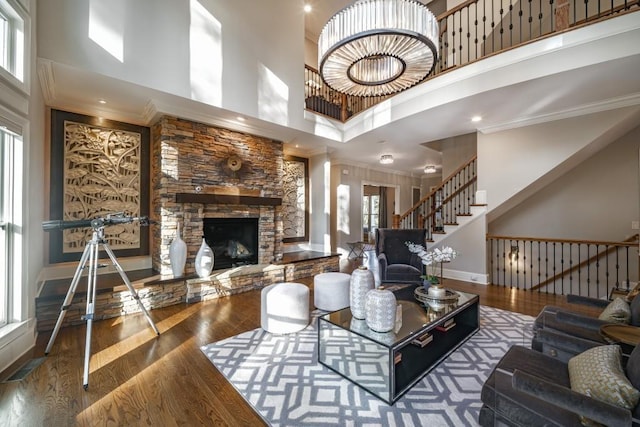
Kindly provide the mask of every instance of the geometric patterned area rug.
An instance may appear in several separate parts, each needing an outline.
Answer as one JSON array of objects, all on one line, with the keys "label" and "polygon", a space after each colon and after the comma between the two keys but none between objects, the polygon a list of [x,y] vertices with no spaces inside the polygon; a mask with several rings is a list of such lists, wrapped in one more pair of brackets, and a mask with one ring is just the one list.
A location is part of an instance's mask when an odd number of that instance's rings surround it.
[{"label": "geometric patterned area rug", "polygon": [[273,335],[260,328],[202,347],[202,351],[261,417],[273,426],[476,426],[481,405],[480,396],[481,387],[491,370],[508,349],[514,344],[530,346],[533,317],[484,306],[480,306],[480,330],[419,382],[393,405],[389,405],[317,362],[317,316],[324,313],[314,312],[310,326],[297,333],[286,335]]}]

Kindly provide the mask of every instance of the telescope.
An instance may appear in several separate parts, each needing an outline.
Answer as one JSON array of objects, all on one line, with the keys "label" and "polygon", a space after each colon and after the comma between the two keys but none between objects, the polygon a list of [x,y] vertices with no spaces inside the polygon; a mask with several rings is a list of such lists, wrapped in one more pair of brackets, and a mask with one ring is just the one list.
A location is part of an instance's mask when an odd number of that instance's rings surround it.
[{"label": "telescope", "polygon": [[139,221],[140,225],[145,226],[149,226],[152,222],[147,216],[139,217],[125,216],[121,213],[113,214],[102,217],[92,219],[72,220],[68,221],[58,220],[43,221],[42,226],[44,231],[61,230],[75,228],[91,227],[95,229],[101,228],[105,226],[128,223]]}]

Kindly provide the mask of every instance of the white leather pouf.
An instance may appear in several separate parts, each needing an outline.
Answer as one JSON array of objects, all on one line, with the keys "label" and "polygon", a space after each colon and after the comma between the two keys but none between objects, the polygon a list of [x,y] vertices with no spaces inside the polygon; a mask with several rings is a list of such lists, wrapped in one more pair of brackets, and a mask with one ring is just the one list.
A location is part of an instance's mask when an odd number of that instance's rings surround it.
[{"label": "white leather pouf", "polygon": [[270,285],[262,289],[261,294],[261,326],[265,331],[276,334],[284,334],[296,332],[305,328],[309,323],[309,289],[306,285],[298,283],[283,282]]},{"label": "white leather pouf", "polygon": [[314,304],[316,308],[326,311],[334,311],[349,307],[350,303],[350,275],[345,273],[332,272],[318,274],[314,278]]}]

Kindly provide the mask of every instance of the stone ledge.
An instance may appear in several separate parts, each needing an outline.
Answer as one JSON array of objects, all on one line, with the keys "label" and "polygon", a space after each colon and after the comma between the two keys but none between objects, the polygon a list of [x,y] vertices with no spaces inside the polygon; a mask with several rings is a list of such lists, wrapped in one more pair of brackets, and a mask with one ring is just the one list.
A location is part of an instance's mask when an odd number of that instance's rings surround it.
[{"label": "stone ledge", "polygon": [[[339,253],[331,255],[301,260],[287,264],[263,264],[246,266],[216,271],[208,278],[199,278],[192,275],[178,278],[171,276],[162,276],[150,270],[147,277],[133,281],[131,277],[139,273],[128,272],[127,274],[147,311],[182,303],[191,303],[208,300],[258,289],[273,283],[296,280],[329,271],[339,271]],[[124,283],[110,283],[109,288],[104,287],[107,283],[104,277],[98,277],[98,285],[102,288],[96,296],[94,320],[106,319],[139,312],[139,307]],[[64,297],[71,279],[67,279],[65,287],[57,286],[65,292],[36,299],[37,330],[40,332],[52,330],[57,320]],[[83,276],[61,326],[83,324],[86,306],[86,278]]]}]

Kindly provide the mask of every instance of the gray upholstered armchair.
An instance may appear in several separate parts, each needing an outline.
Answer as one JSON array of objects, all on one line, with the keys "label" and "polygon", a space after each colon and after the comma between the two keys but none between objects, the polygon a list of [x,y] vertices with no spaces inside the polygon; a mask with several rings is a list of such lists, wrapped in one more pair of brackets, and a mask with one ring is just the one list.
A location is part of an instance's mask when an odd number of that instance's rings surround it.
[{"label": "gray upholstered armchair", "polygon": [[478,419],[482,426],[581,426],[584,418],[609,426],[640,426],[640,406],[637,399],[640,385],[640,345],[636,347],[628,358],[621,355],[618,345],[596,347],[581,353],[568,363],[521,346],[512,346],[494,368],[482,387],[481,398],[483,405]]},{"label": "gray upholstered armchair", "polygon": [[376,230],[376,241],[375,250],[379,265],[380,277],[381,283],[389,282],[404,283],[420,283],[422,279],[420,277],[423,273],[423,267],[420,258],[415,254],[410,252],[405,243],[408,241],[425,246],[426,229],[396,229],[380,228]]},{"label": "gray upholstered armchair", "polygon": [[[594,307],[606,311],[611,315],[597,317],[578,313],[565,308],[554,306],[545,306],[534,322],[534,335],[532,341],[532,348],[536,350],[560,359],[566,361],[580,349],[574,345],[576,341],[589,343],[593,345],[603,345],[609,342],[601,335],[600,328],[604,325],[615,323],[625,323],[633,326],[640,327],[640,298],[636,296],[624,310],[618,309],[616,313],[611,311],[612,301],[578,296],[574,295],[567,295],[567,302]],[[621,310],[627,318],[624,322],[615,322],[612,318],[622,318]],[[631,352],[632,347],[622,344],[623,352],[627,354]]]}]

